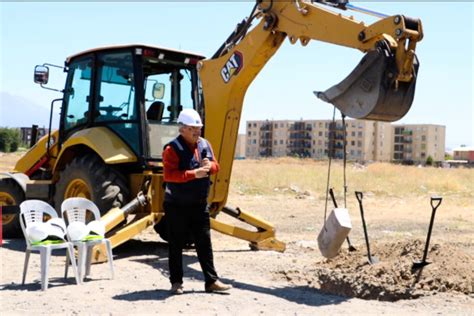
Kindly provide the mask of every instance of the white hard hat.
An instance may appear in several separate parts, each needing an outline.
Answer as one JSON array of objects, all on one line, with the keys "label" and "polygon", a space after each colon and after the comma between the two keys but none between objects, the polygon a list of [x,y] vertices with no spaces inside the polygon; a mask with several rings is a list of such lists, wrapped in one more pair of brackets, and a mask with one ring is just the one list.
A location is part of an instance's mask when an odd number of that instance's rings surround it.
[{"label": "white hard hat", "polygon": [[70,223],[67,228],[67,231],[72,241],[78,241],[82,240],[88,235],[89,231],[84,223],[75,221],[75,222]]},{"label": "white hard hat", "polygon": [[203,126],[201,118],[198,112],[193,109],[183,109],[179,114],[177,122],[188,126],[202,127]]},{"label": "white hard hat", "polygon": [[48,235],[48,226],[46,223],[40,222],[35,222],[37,223],[33,223],[27,227],[26,232],[26,233],[28,240],[34,243],[39,242],[46,239]]},{"label": "white hard hat", "polygon": [[47,236],[53,236],[64,240],[64,236],[66,235],[66,226],[64,220],[61,218],[51,218],[51,219],[47,221],[47,224],[51,227],[48,227],[49,231]]},{"label": "white hard hat", "polygon": [[87,226],[88,231],[93,234],[104,237],[105,233],[105,225],[103,222],[96,220],[95,220],[88,223]]}]

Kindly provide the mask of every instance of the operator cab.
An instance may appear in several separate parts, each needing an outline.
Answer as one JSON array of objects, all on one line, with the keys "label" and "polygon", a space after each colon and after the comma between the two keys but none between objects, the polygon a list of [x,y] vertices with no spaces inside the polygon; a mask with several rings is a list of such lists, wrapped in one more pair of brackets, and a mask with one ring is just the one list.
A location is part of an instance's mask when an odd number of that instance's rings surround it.
[{"label": "operator cab", "polygon": [[[183,108],[194,108],[202,114],[201,95],[196,65],[204,56],[146,45],[124,45],[99,48],[82,52],[69,57],[65,63],[67,75],[60,120],[60,144],[64,143],[70,136],[82,130],[99,127],[105,127],[114,133],[132,150],[142,163],[157,165],[161,161],[163,146],[178,135],[177,117]],[[35,68],[35,83],[47,84],[48,68],[43,65]]]}]

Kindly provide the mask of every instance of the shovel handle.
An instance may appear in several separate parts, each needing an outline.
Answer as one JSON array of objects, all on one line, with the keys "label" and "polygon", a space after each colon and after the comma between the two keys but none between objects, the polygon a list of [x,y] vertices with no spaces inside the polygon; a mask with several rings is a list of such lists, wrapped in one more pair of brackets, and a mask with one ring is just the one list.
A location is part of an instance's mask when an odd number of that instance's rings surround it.
[{"label": "shovel handle", "polygon": [[359,191],[355,191],[355,194],[357,199],[359,203],[361,203],[363,198],[363,193]]},{"label": "shovel handle", "polygon": [[[436,210],[440,205],[442,201],[442,197],[438,196],[434,196],[430,198],[432,199],[431,200],[430,202],[433,209]],[[437,202],[436,205],[434,204],[435,200]]]},{"label": "shovel handle", "polygon": [[333,202],[335,208],[339,208],[338,207],[335,197],[334,193],[333,188],[330,188],[329,191],[329,193]]}]

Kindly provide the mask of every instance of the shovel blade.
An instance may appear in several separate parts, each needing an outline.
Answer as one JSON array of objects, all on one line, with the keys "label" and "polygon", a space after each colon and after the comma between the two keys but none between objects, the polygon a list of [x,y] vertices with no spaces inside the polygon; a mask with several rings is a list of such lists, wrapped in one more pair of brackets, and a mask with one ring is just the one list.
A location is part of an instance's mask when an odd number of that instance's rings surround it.
[{"label": "shovel blade", "polygon": [[346,116],[357,119],[364,119],[391,122],[398,120],[404,116],[409,110],[414,98],[415,88],[419,64],[415,55],[414,60],[413,79],[409,82],[396,82],[395,78],[397,77],[398,73],[394,54],[387,48],[382,45],[376,49],[367,53],[362,59],[354,70],[341,82],[323,92],[314,92],[317,97],[324,101],[332,104]]},{"label": "shovel blade", "polygon": [[413,270],[411,271],[414,271],[422,268],[425,267],[425,266],[430,264],[430,262],[424,261],[417,261],[419,262],[414,262],[411,269]]},{"label": "shovel blade", "polygon": [[381,261],[377,258],[379,257],[370,256],[368,259],[368,263],[371,265],[375,264],[380,262]]}]

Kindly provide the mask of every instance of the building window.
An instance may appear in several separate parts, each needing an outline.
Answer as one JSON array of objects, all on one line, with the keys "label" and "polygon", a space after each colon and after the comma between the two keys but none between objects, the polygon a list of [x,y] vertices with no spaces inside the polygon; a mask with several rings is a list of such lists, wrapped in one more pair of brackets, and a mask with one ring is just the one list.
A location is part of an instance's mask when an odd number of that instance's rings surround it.
[{"label": "building window", "polygon": [[351,146],[355,146],[355,141],[351,141]]},{"label": "building window", "polygon": [[356,135],[355,131],[352,131],[351,134],[352,137],[355,137]]},{"label": "building window", "polygon": [[357,141],[357,145],[358,147],[362,147],[362,142],[361,141]]},{"label": "building window", "polygon": [[248,134],[249,138],[251,136],[251,132],[249,130]]},{"label": "building window", "polygon": [[426,141],[426,135],[422,135],[421,137],[421,141]]},{"label": "building window", "polygon": [[256,144],[256,139],[253,139],[252,142],[252,144]]},{"label": "building window", "polygon": [[258,125],[255,123],[253,123],[253,127],[256,127]]},{"label": "building window", "polygon": [[362,131],[359,131],[358,133],[358,137],[362,137]]},{"label": "building window", "polygon": [[322,131],[319,131],[318,136],[322,136],[323,135]]},{"label": "building window", "polygon": [[283,143],[283,140],[280,140],[280,145],[284,144]]}]

